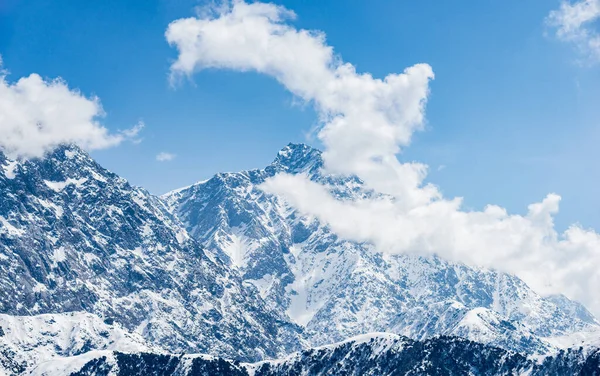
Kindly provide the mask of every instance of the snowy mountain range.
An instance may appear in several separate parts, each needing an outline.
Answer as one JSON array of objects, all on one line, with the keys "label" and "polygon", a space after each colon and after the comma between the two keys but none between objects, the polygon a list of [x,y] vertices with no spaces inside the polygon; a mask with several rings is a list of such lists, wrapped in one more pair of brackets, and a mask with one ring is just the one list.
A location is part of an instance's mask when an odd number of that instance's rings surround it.
[{"label": "snowy mountain range", "polygon": [[[146,374],[169,375],[209,374],[206,367],[230,367],[232,374],[277,375],[308,374],[367,374],[364,370],[402,362],[418,367],[442,367],[444,359],[456,359],[483,374],[513,359],[515,372],[534,372],[539,357],[553,354],[552,360],[577,370],[598,360],[600,324],[583,306],[562,296],[541,297],[515,276],[445,261],[440,258],[381,254],[370,245],[345,241],[313,218],[301,215],[280,197],[265,194],[258,186],[279,172],[307,174],[312,180],[327,184],[340,200],[351,200],[371,195],[358,178],[323,174],[321,152],[306,145],[290,144],[265,169],[219,174],[207,180],[157,198],[98,165],[88,154],[74,146],[62,146],[42,159],[13,162],[0,153],[0,339],[0,375],[38,374],[59,375],[72,373],[128,375],[127,367],[171,364]],[[348,373],[332,368],[341,357],[348,359]],[[376,332],[389,333],[356,338],[349,338]],[[558,351],[583,345],[582,350]]]},{"label": "snowy mountain range", "polygon": [[70,358],[58,359],[42,364],[30,373],[37,376],[67,375],[78,376],[123,376],[142,375],[165,376],[276,376],[302,375],[323,376],[339,375],[343,376],[352,375],[357,376],[370,375],[374,376],[391,375],[512,375],[534,376],[541,375],[595,375],[600,368],[600,351],[586,353],[581,350],[563,351],[539,361],[535,361],[517,353],[458,338],[448,337],[438,337],[423,341],[417,341],[391,334],[375,333],[349,339],[343,342],[298,352],[279,360],[250,363],[244,363],[203,355],[177,355],[146,353],[127,353],[112,351],[97,351]]},{"label": "snowy mountain range", "polygon": [[279,152],[272,164],[263,169],[233,173],[221,173],[208,180],[167,194],[163,197],[171,210],[182,222],[190,234],[225,263],[239,269],[243,279],[256,287],[270,306],[284,310],[294,322],[306,329],[305,336],[314,346],[341,341],[350,337],[371,332],[390,332],[421,340],[437,335],[457,336],[525,353],[546,353],[555,347],[548,339],[584,331],[593,331],[599,328],[597,320],[582,306],[562,296],[542,298],[515,276],[448,262],[436,257],[380,254],[370,245],[350,242],[338,237],[317,220],[303,216],[287,204],[281,197],[265,194],[259,187],[265,180],[281,172],[309,175],[310,179],[328,185],[340,200],[353,200],[371,195],[359,179],[322,174],[323,162],[320,151],[303,144],[290,144]]},{"label": "snowy mountain range", "polygon": [[171,352],[199,352],[249,360],[256,360],[284,355],[301,347],[301,329],[290,323],[284,315],[268,307],[251,285],[244,285],[238,273],[205,251],[170,214],[161,200],[142,189],[133,187],[123,179],[100,167],[85,153],[75,147],[61,147],[44,159],[17,163],[0,156],[0,268],[0,313],[21,316],[62,313],[79,311],[93,313],[107,323],[117,323],[127,330]]}]

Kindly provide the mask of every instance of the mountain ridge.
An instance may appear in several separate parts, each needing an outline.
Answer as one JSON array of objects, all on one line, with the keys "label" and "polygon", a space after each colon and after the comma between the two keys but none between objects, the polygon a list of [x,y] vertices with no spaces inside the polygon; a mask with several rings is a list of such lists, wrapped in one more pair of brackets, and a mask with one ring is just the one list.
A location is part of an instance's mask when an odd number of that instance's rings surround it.
[{"label": "mountain ridge", "polygon": [[220,173],[205,181],[161,196],[174,215],[180,219],[191,235],[207,248],[213,250],[222,261],[239,269],[245,281],[254,285],[272,307],[282,307],[292,320],[306,329],[313,346],[328,343],[365,332],[387,330],[418,339],[425,339],[437,334],[460,335],[518,351],[543,353],[554,348],[544,338],[598,328],[598,322],[583,306],[564,297],[544,298],[536,294],[522,280],[507,274],[445,261],[435,256],[389,255],[379,253],[373,246],[343,240],[314,218],[303,215],[287,204],[283,198],[266,194],[259,188],[263,182],[278,173],[304,174],[312,180],[326,185],[339,200],[355,200],[373,196],[357,177],[334,176],[323,172],[322,152],[307,145],[290,143],[282,149],[268,167],[233,173]]},{"label": "mountain ridge", "polygon": [[166,208],[162,200],[142,189],[132,186],[124,179],[98,165],[87,153],[71,144],[59,148],[45,158],[19,162],[10,161],[0,153],[0,194],[4,198],[0,204],[0,266],[5,272],[0,278],[0,313],[15,315],[30,315],[84,311],[118,322],[131,331],[139,333],[151,343],[159,343],[169,351],[203,352],[250,360],[281,355],[301,347],[301,330],[279,313],[268,308],[251,286],[245,285],[237,273],[200,246]]},{"label": "mountain ridge", "polygon": [[[362,372],[369,366],[383,368],[383,364],[368,363],[373,350],[354,337],[366,333],[387,332],[374,337],[403,338],[422,350],[430,346],[455,344],[466,365],[473,361],[471,348],[490,350],[490,364],[497,364],[497,353],[525,359],[531,354],[543,358],[588,343],[584,349],[568,350],[564,363],[575,368],[595,357],[600,338],[600,328],[595,318],[581,305],[561,296],[542,298],[516,277],[495,271],[448,262],[437,257],[380,254],[372,245],[345,241],[315,219],[301,215],[279,197],[266,194],[258,187],[268,178],[282,172],[305,175],[328,186],[340,200],[352,200],[372,196],[358,178],[323,174],[321,152],[306,145],[288,144],[267,168],[233,173],[218,173],[212,178],[158,198],[98,165],[88,154],[74,146],[62,146],[42,159],[13,162],[0,153],[0,256],[0,338],[0,367],[16,375],[31,371],[36,365],[73,366],[80,372],[109,372],[117,361],[143,370],[147,360],[201,359],[188,364],[205,370],[225,366],[235,370],[240,360],[250,362],[271,359],[266,375],[288,374],[295,369],[334,369],[332,359],[357,346],[361,348],[350,369]],[[421,367],[428,357],[411,350],[408,360]],[[175,353],[200,354],[181,357]]]},{"label": "mountain ridge", "polygon": [[373,333],[349,339],[342,342],[304,350],[276,360],[268,360],[255,363],[243,363],[198,354],[192,355],[179,355],[144,353],[131,354],[107,351],[99,352],[75,361],[54,360],[32,370],[31,376],[51,376],[69,374],[73,376],[93,375],[102,376],[124,376],[146,374],[157,376],[194,376],[207,375],[216,376],[225,375],[229,376],[350,375],[465,375],[527,375],[531,376],[554,375],[583,375],[594,374],[600,367],[600,350],[585,354],[578,350],[563,351],[538,361],[510,351],[458,338],[438,337],[422,341],[416,341],[405,337],[384,333]]}]

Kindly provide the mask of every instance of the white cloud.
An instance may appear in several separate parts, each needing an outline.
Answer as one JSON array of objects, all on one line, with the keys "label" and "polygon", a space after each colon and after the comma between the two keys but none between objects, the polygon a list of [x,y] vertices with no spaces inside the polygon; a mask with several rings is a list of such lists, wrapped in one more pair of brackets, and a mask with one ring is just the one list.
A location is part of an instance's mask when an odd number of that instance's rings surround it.
[{"label": "white cloud", "polygon": [[550,194],[541,202],[530,205],[526,216],[511,215],[503,208],[490,204],[482,211],[461,211],[461,199],[438,199],[408,210],[388,196],[377,199],[367,199],[356,202],[341,201],[333,197],[326,188],[301,176],[279,175],[263,184],[265,192],[282,195],[293,206],[302,212],[316,217],[328,225],[340,236],[357,241],[374,243],[380,251],[392,253],[436,254],[444,258],[473,265],[495,268],[518,275],[541,294],[563,293],[588,305],[596,314],[600,313],[600,300],[595,292],[600,281],[600,237],[596,232],[574,225],[560,235],[555,229],[552,216],[558,212],[559,195]]},{"label": "white cloud", "polygon": [[138,144],[141,142],[141,139],[137,137],[141,131],[145,126],[144,122],[142,121],[138,121],[138,123],[131,128],[121,131],[121,134],[132,141],[133,143]]},{"label": "white cloud", "polygon": [[21,78],[15,82],[8,82],[5,71],[0,71],[0,149],[12,158],[22,158],[41,157],[59,145],[65,143],[74,143],[88,150],[101,149],[115,146],[127,139],[135,138],[143,126],[143,122],[130,129],[117,133],[111,133],[98,121],[104,114],[99,99],[95,97],[87,98],[78,91],[70,89],[65,82],[59,79],[48,81],[35,74]]},{"label": "white cloud", "polygon": [[594,27],[594,23],[600,19],[600,0],[581,0],[573,2],[563,1],[559,9],[551,12],[547,19],[548,24],[556,28],[556,34],[559,39],[566,41],[575,43],[577,46],[587,58],[594,62],[600,61],[600,35]]},{"label": "white cloud", "polygon": [[352,240],[373,242],[380,251],[395,253],[437,254],[443,257],[471,264],[492,267],[517,274],[541,293],[563,293],[586,304],[600,315],[600,297],[595,292],[600,282],[600,237],[596,232],[575,226],[560,234],[554,229],[553,216],[558,212],[559,196],[551,193],[542,202],[529,205],[527,215],[511,215],[501,207],[489,205],[482,211],[465,211],[461,209],[462,198],[445,199],[436,186],[424,183],[428,166],[417,163],[401,163],[395,155],[410,143],[412,134],[423,127],[425,102],[428,95],[428,82],[434,75],[427,64],[419,64],[379,80],[366,73],[357,73],[352,65],[341,60],[326,43],[324,33],[296,29],[284,22],[294,17],[292,11],[270,4],[234,2],[232,6],[212,14],[178,20],[170,24],[166,34],[167,40],[179,49],[179,57],[172,67],[173,75],[189,75],[198,70],[209,68],[224,68],[242,71],[256,71],[273,77],[298,97],[313,104],[319,114],[321,123],[318,136],[325,146],[324,157],[326,170],[332,173],[357,175],[371,188],[381,193],[380,198],[351,202],[335,199],[326,188],[301,176],[281,174],[267,181],[262,187],[267,192],[281,195],[303,213],[317,217],[341,236]]},{"label": "white cloud", "polygon": [[156,156],[156,160],[160,162],[169,161],[171,161],[176,158],[176,155],[171,153],[165,152],[161,152]]},{"label": "white cloud", "polygon": [[400,146],[408,145],[413,132],[423,127],[423,110],[428,91],[428,81],[434,77],[430,65],[418,64],[407,69],[401,74],[391,74],[383,79],[373,78],[369,73],[359,74],[351,64],[343,63],[326,43],[324,33],[295,29],[283,22],[294,17],[293,12],[272,4],[235,2],[231,8],[222,10],[213,17],[179,19],[171,23],[166,32],[167,41],[179,49],[179,57],[172,66],[173,75],[190,74],[197,70],[209,68],[226,68],[244,71],[253,70],[272,76],[298,97],[313,103],[319,112],[323,126],[318,136],[326,146],[325,155],[326,166],[330,171],[344,174],[357,173],[374,188],[382,192],[396,195],[408,205],[426,201],[436,191],[429,189],[420,190],[418,197],[411,197],[426,171],[426,166],[419,164],[400,164],[394,155],[400,151]]}]

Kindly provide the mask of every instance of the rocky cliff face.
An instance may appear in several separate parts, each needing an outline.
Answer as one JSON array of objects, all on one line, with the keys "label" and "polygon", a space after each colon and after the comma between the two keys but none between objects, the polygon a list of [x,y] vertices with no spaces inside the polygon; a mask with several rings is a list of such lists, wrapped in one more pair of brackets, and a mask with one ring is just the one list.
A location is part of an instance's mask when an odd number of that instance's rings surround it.
[{"label": "rocky cliff face", "polygon": [[0,154],[0,287],[0,313],[12,315],[33,315],[79,311],[90,312],[110,323],[115,322],[127,330],[138,334],[150,344],[156,344],[172,352],[203,352],[250,360],[283,355],[300,347],[300,330],[280,313],[269,308],[251,285],[245,287],[238,273],[203,249],[168,211],[160,199],[139,188],[133,187],[123,179],[99,166],[86,153],[75,147],[62,147],[43,159],[24,162],[10,161]]}]

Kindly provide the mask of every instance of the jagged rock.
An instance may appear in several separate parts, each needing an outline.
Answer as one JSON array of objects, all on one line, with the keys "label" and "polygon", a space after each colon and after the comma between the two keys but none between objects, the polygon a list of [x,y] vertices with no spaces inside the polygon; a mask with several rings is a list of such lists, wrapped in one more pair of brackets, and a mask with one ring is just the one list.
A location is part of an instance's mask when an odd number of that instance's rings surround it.
[{"label": "jagged rock", "polygon": [[81,311],[93,313],[110,322],[114,322],[171,352],[202,352],[248,360],[279,356],[300,348],[300,330],[280,312],[270,309],[251,285],[244,286],[237,272],[205,251],[167,210],[161,200],[101,167],[84,152],[73,146],[63,146],[42,159],[23,161],[9,161],[0,153],[0,286],[0,313],[12,315],[32,315]]}]

